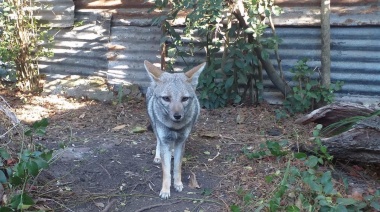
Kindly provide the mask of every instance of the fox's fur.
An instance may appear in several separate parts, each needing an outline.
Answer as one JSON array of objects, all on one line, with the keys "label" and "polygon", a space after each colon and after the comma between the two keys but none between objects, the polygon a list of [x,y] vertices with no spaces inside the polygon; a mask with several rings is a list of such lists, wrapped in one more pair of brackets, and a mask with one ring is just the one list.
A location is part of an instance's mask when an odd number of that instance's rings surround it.
[{"label": "fox's fur", "polygon": [[174,159],[173,173],[174,183],[174,188],[180,192],[183,188],[183,184],[181,178],[181,171],[182,159],[185,147],[185,143],[199,115],[200,107],[195,91],[198,82],[198,78],[207,63],[203,63],[184,73],[175,73],[171,74],[160,70],[148,61],[144,61],[144,65],[151,79],[151,84],[147,91],[146,97],[147,101],[147,109],[148,113],[154,133],[157,139],[156,151],[154,161],[156,164],[161,162],[163,175],[162,188],[160,192],[160,197],[166,199],[170,197],[171,177],[171,149],[173,149]]}]

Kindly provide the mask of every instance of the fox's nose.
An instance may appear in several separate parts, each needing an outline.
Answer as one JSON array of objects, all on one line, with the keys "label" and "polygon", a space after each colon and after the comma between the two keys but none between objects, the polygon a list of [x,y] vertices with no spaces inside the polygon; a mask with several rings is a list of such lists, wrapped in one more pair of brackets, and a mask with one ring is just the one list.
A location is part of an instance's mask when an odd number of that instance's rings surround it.
[{"label": "fox's nose", "polygon": [[173,117],[177,120],[181,119],[182,116],[178,114],[174,114]]}]

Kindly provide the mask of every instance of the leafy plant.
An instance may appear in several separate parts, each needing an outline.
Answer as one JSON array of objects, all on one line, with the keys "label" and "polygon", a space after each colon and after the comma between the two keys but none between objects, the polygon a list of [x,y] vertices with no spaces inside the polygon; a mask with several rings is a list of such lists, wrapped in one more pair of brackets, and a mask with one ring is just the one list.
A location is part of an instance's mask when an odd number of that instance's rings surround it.
[{"label": "leafy plant", "polygon": [[[271,16],[281,14],[281,9],[274,5],[274,0],[242,1],[232,1],[216,0],[208,1],[202,0],[198,1],[186,0],[182,1],[168,0],[156,0],[154,9],[162,9],[171,6],[168,13],[155,19],[152,24],[160,24],[165,34],[162,40],[164,55],[168,59],[167,69],[172,71],[172,66],[176,61],[181,60],[187,65],[194,55],[195,49],[205,49],[208,66],[200,77],[199,86],[201,90],[199,98],[202,105],[207,108],[213,108],[222,107],[229,103],[238,104],[244,102],[257,103],[262,97],[263,84],[262,79],[262,60],[268,61],[269,57],[267,49],[276,50],[280,39],[276,37],[263,37],[264,31],[267,27],[266,20],[271,21]],[[187,13],[182,33],[171,25],[178,17],[181,11]]]},{"label": "leafy plant", "polygon": [[[42,6],[34,1],[20,0],[5,0],[0,3],[0,26],[2,30],[0,30],[0,58],[2,69],[8,73],[4,80],[13,81],[17,81],[18,87],[24,90],[34,90],[40,88],[39,79],[38,58],[45,56],[52,56],[52,53],[48,47],[53,42],[52,37],[47,34],[47,28],[43,29],[41,24],[38,24],[33,15],[33,10]],[[43,43],[48,44],[43,46]]]},{"label": "leafy plant", "polygon": [[[11,155],[8,152],[6,148],[0,148],[0,183],[4,184],[11,195],[13,195],[9,202],[5,207],[1,207],[1,211],[11,211],[15,210],[20,211],[28,209],[35,204],[35,203],[29,193],[33,186],[33,181],[43,169],[47,169],[51,158],[52,158],[52,150],[42,149],[34,149],[26,148],[23,144],[17,159],[13,159]],[[25,131],[25,135],[30,136],[31,140],[33,135],[44,135],[46,131],[45,130],[48,123],[47,119],[43,119],[43,120],[35,122],[29,130]]]},{"label": "leafy plant", "polygon": [[308,59],[299,60],[293,69],[289,70],[294,74],[293,81],[295,85],[292,89],[293,93],[287,96],[284,102],[284,106],[286,110],[293,114],[293,113],[304,112],[315,108],[318,103],[331,103],[334,98],[334,92],[340,90],[344,82],[339,81],[327,87],[322,85],[317,79],[314,79],[315,75],[316,75],[315,70],[311,69],[307,64]]},{"label": "leafy plant", "polygon": [[[332,160],[332,156],[327,152],[327,148],[322,144],[319,136],[322,126],[317,124],[313,132],[315,147],[314,151],[315,155],[308,155],[300,152],[291,154],[281,150],[281,145],[275,145],[271,142],[266,141],[266,146],[268,150],[261,149],[255,154],[250,153],[244,149],[245,155],[249,158],[258,158],[268,156],[287,157],[287,164],[285,170],[270,175],[265,178],[266,182],[273,184],[274,179],[279,182],[273,192],[271,197],[265,201],[255,204],[257,207],[255,211],[267,210],[272,211],[359,211],[380,210],[380,189],[373,194],[365,196],[362,201],[351,198],[343,197],[338,190],[338,186],[334,181],[331,171],[327,170],[323,172],[320,166],[325,164]],[[231,210],[239,211],[245,206],[235,205],[231,205]],[[303,166],[292,165],[298,160],[303,161]],[[239,196],[245,193],[241,191],[237,191]]]},{"label": "leafy plant", "polygon": [[274,156],[283,156],[287,154],[287,152],[283,151],[282,150],[282,146],[283,146],[288,142],[283,142],[281,143],[274,141],[267,140],[265,144],[260,144],[260,147],[258,151],[252,152],[248,152],[250,151],[246,148],[243,148],[243,151],[246,156],[250,159],[255,159],[253,158],[260,159],[264,157],[273,155]]}]

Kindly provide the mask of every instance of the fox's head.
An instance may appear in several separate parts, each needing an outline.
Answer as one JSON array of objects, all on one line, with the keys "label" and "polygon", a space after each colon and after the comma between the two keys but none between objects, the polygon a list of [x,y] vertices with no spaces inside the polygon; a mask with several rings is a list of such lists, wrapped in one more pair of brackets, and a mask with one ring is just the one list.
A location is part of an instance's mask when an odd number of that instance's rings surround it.
[{"label": "fox's head", "polygon": [[153,94],[152,98],[156,98],[156,100],[161,106],[162,112],[169,116],[170,120],[177,122],[182,121],[185,116],[186,112],[195,107],[192,101],[197,101],[196,98],[195,90],[197,86],[200,73],[202,72],[206,64],[207,63],[203,63],[193,68],[185,73],[168,73],[161,70],[149,62],[144,60],[144,65],[151,79],[151,87],[153,90]]}]

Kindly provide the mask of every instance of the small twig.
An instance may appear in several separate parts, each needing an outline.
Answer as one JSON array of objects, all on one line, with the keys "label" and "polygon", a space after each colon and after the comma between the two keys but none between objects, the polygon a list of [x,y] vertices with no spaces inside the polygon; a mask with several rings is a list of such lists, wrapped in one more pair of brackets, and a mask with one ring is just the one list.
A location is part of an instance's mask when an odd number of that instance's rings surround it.
[{"label": "small twig", "polygon": [[58,202],[53,199],[45,199],[48,200],[53,201],[55,203],[66,209],[71,212],[75,212],[66,206]]},{"label": "small twig", "polygon": [[71,182],[60,183],[56,185],[58,186],[65,186],[71,184],[75,183],[73,182],[75,181],[71,181]]},{"label": "small twig", "polygon": [[107,205],[101,212],[105,212],[109,211],[110,207],[116,202],[115,198],[114,200],[110,201]]},{"label": "small twig", "polygon": [[[0,134],[0,139],[5,137],[6,133],[7,134],[19,125],[20,124],[17,124],[15,125],[3,134],[1,136]],[[11,140],[7,142],[4,146],[9,144],[12,140]]]},{"label": "small twig", "polygon": [[135,211],[136,212],[140,212],[151,209],[157,207],[166,206],[176,204],[182,201],[177,201],[175,202],[163,204],[158,204],[152,205],[145,207],[144,207],[140,209]]},{"label": "small twig", "polygon": [[152,181],[149,179],[151,179],[158,173],[162,171],[157,171],[153,173],[147,178],[145,178],[147,179],[143,181],[145,182],[139,183],[138,183],[134,186],[132,186],[134,187],[130,190],[133,191],[135,190],[137,186],[146,184],[150,184],[148,183]]},{"label": "small twig", "polygon": [[100,164],[99,164],[105,171],[108,175],[111,180],[112,178],[110,174],[106,168]]},{"label": "small twig", "polygon": [[221,198],[220,199],[224,204],[226,208],[230,208],[228,204]]},{"label": "small twig", "polygon": [[230,145],[239,145],[252,144],[256,144],[259,142],[255,141],[257,142],[243,142],[229,143],[226,144]]},{"label": "small twig", "polygon": [[294,130],[296,135],[296,140],[297,152],[301,151],[300,150],[299,139],[299,133],[298,135],[297,130]]},{"label": "small twig", "polygon": [[219,150],[216,155],[216,157],[215,155],[212,159],[208,159],[208,161],[212,161],[217,158],[220,154]]},{"label": "small twig", "polygon": [[223,139],[230,139],[235,141],[236,143],[236,139],[232,137],[222,136],[224,135],[219,134],[219,136]]}]

